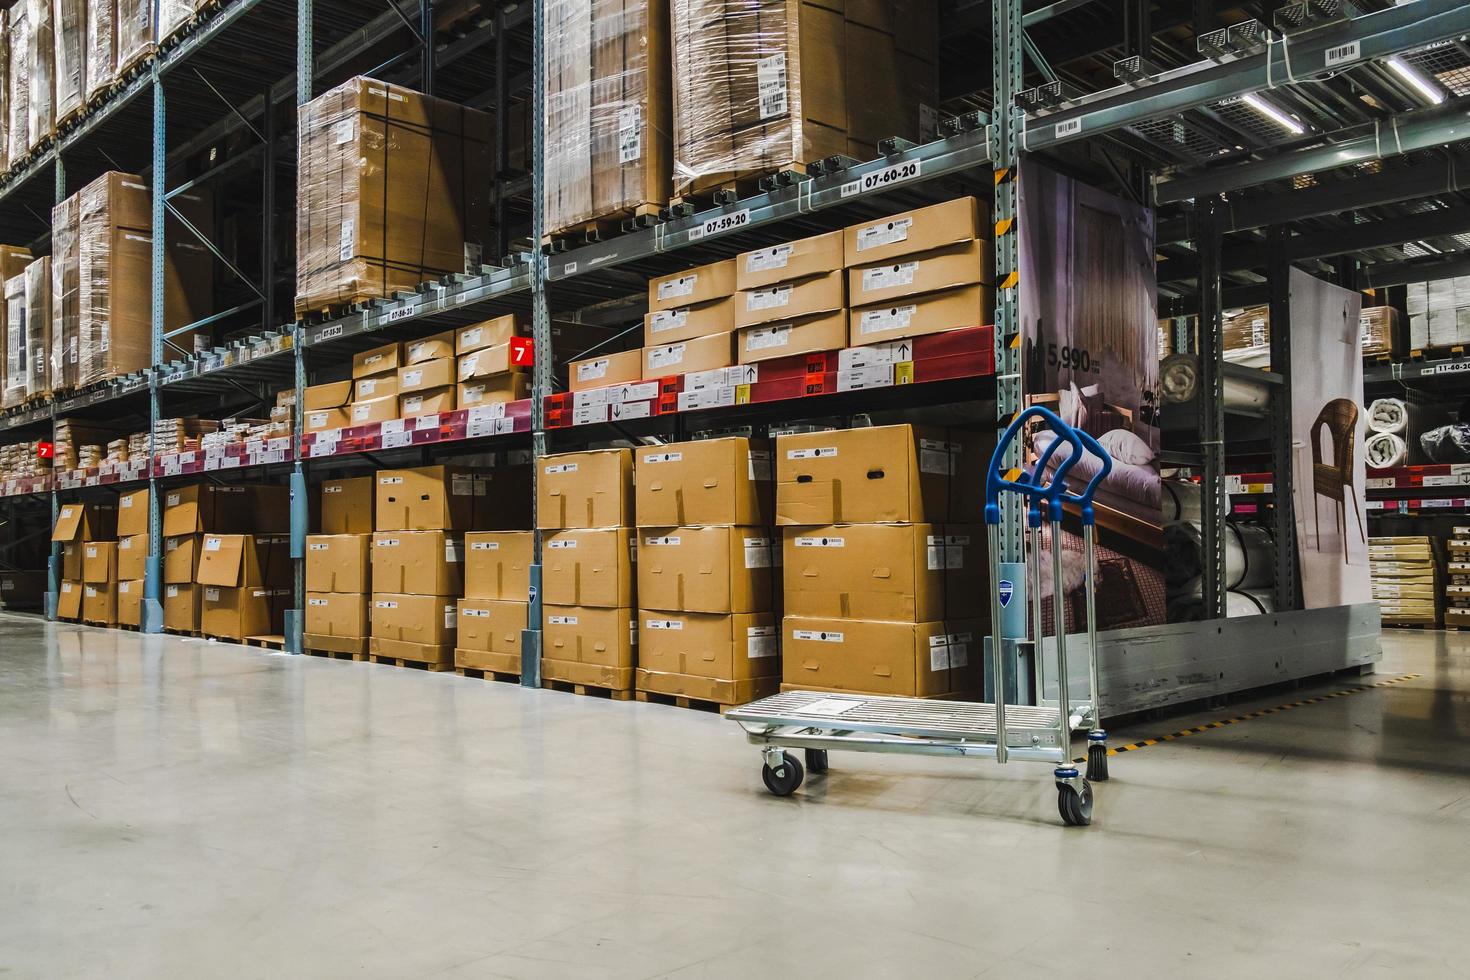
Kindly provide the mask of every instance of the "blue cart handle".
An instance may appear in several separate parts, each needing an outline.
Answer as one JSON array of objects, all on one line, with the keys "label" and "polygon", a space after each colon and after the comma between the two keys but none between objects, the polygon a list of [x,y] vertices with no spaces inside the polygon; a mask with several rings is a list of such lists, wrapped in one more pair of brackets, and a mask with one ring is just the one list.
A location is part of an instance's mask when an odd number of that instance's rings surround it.
[{"label": "blue cart handle", "polygon": [[[996,525],[1000,524],[999,497],[1002,491],[1018,493],[1032,500],[1047,495],[1053,486],[1064,487],[1066,474],[1081,455],[1081,445],[1073,429],[1050,411],[1040,406],[1033,406],[1020,412],[1001,436],[994,451],[986,474],[985,495],[985,519],[987,524]],[[1073,448],[1072,454],[1059,465],[1050,485],[1040,482],[1044,476],[1045,465],[1049,452],[1041,460],[1031,474],[1022,473],[1016,480],[1007,480],[1002,474],[1003,458],[1009,445],[1030,418],[1039,418],[1061,438],[1065,438]]]},{"label": "blue cart handle", "polygon": [[[1093,506],[1093,497],[1097,488],[1113,469],[1113,461],[1109,453],[1094,437],[1079,429],[1074,431],[1083,448],[1100,460],[1101,466],[1079,494],[1072,494],[1062,489],[1059,500],[1080,505],[1082,522],[1085,527],[1095,524],[1095,514]],[[1053,507],[1060,508],[1061,504],[1055,496],[1048,495]]]}]

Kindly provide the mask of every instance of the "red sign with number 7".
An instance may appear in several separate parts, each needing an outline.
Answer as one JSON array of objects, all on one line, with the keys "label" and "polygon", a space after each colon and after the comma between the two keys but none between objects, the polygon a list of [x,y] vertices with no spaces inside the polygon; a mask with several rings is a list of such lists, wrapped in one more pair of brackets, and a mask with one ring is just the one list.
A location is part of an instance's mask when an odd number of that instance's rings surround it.
[{"label": "red sign with number 7", "polygon": [[509,342],[510,363],[517,366],[530,366],[535,364],[534,342],[532,337],[512,337]]},{"label": "red sign with number 7", "polygon": [[43,459],[49,459],[54,457],[54,447],[52,442],[37,442],[37,457]]}]

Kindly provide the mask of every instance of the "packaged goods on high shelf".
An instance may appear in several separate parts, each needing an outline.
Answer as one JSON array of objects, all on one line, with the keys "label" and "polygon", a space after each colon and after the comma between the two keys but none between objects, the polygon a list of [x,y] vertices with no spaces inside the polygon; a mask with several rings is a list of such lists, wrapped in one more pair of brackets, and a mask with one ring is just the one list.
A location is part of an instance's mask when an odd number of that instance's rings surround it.
[{"label": "packaged goods on high shelf", "polygon": [[1269,306],[1257,306],[1239,310],[1225,311],[1222,317],[1222,337],[1223,357],[1227,361],[1248,367],[1270,369],[1270,345]]},{"label": "packaged goods on high shelf", "polygon": [[3,289],[4,301],[0,305],[0,322],[4,328],[0,333],[5,346],[5,356],[0,365],[0,407],[9,408],[50,393],[51,352],[50,347],[50,259],[45,258],[33,260],[27,249],[15,246],[0,246],[0,285]]},{"label": "packaged goods on high shelf", "polygon": [[32,441],[0,445],[0,481],[23,480],[31,480],[50,476],[52,459],[41,456],[41,439]]},{"label": "packaged goods on high shelf", "polygon": [[1428,282],[1410,283],[1406,285],[1406,306],[1409,322],[1409,346],[1411,350],[1422,350],[1428,348],[1445,348],[1470,344],[1470,277],[1456,277]]},{"label": "packaged goods on high shelf", "polygon": [[1370,571],[1374,598],[1380,603],[1382,619],[1385,625],[1436,625],[1439,620],[1436,606],[1439,589],[1439,565],[1436,558],[1432,538],[1423,536],[1373,537],[1369,542]]},{"label": "packaged goods on high shelf", "polygon": [[1395,356],[1401,352],[1402,345],[1399,316],[1397,308],[1386,306],[1364,307],[1360,313],[1360,338],[1364,357]]}]

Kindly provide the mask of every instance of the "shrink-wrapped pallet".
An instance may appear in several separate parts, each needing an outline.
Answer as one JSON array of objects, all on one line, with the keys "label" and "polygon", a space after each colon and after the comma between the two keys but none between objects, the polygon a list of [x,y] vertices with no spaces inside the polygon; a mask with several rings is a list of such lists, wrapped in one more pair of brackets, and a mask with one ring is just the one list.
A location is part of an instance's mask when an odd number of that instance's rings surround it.
[{"label": "shrink-wrapped pallet", "polygon": [[373,79],[355,78],[299,108],[297,207],[297,315],[389,295],[450,274],[479,269],[489,226],[490,118],[484,113]]},{"label": "shrink-wrapped pallet", "polygon": [[25,329],[26,335],[25,354],[26,364],[25,375],[26,395],[28,399],[49,395],[52,391],[50,361],[52,320],[51,301],[51,260],[49,256],[40,258],[27,265],[25,272]]},{"label": "shrink-wrapped pallet", "polygon": [[10,39],[9,35],[10,13],[9,9],[0,9],[0,174],[9,169],[10,153],[9,141],[11,92],[10,87]]},{"label": "shrink-wrapped pallet", "polygon": [[91,100],[106,90],[115,80],[117,68],[117,43],[116,24],[117,0],[89,0],[86,21],[87,52],[86,56],[87,70],[86,100]]},{"label": "shrink-wrapped pallet", "polygon": [[55,15],[54,35],[55,97],[55,118],[60,122],[85,107],[87,96],[87,20],[89,0],[53,0]]},{"label": "shrink-wrapped pallet", "polygon": [[186,25],[201,5],[191,0],[159,0],[159,22],[156,34],[156,41],[163,42],[169,40],[173,34]]},{"label": "shrink-wrapped pallet", "polygon": [[154,39],[153,0],[116,0],[114,18],[117,74],[121,75],[152,54],[155,48]]},{"label": "shrink-wrapped pallet", "polygon": [[4,281],[4,301],[6,309],[4,339],[5,350],[3,379],[0,379],[0,406],[7,409],[20,405],[25,399],[26,388],[25,353],[26,323],[25,275],[21,273]]},{"label": "shrink-wrapped pallet", "polygon": [[7,121],[8,162],[12,164],[24,157],[29,149],[30,59],[28,53],[30,42],[30,22],[27,3],[23,0],[8,9],[7,31],[9,58]]},{"label": "shrink-wrapped pallet", "polygon": [[550,0],[545,10],[548,21],[545,85],[546,96],[545,203],[546,230],[555,235],[596,219],[617,219],[660,206],[667,201],[671,175],[671,121],[667,0]]},{"label": "shrink-wrapped pallet", "polygon": [[1398,331],[1398,311],[1395,307],[1381,306],[1361,309],[1360,315],[1360,334],[1363,355],[1393,355],[1396,350],[1396,335]]},{"label": "shrink-wrapped pallet", "polygon": [[27,48],[30,72],[29,81],[28,116],[28,148],[33,148],[53,134],[55,125],[55,67],[54,10],[52,0],[24,0],[28,9],[29,31]]}]

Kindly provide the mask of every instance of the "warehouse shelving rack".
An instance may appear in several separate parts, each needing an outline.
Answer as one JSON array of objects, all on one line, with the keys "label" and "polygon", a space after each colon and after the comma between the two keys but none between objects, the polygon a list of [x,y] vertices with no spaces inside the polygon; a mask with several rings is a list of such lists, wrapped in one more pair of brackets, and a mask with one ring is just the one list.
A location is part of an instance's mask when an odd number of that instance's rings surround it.
[{"label": "warehouse shelving rack", "polygon": [[[1198,445],[1182,461],[1203,471],[1208,497],[1209,601],[1221,609],[1224,555],[1219,536],[1227,504],[1218,314],[1224,305],[1271,302],[1277,384],[1263,456],[1273,458],[1274,521],[1290,529],[1286,433],[1290,392],[1284,271],[1293,264],[1332,271],[1357,286],[1419,275],[1416,256],[1383,251],[1408,237],[1470,233],[1458,207],[1397,216],[1404,203],[1460,193],[1453,165],[1464,132],[1461,89],[1446,106],[1422,109],[1383,64],[1396,55],[1415,66],[1467,67],[1470,8],[1450,0],[1422,0],[1363,13],[1321,2],[1295,4],[1286,34],[1249,28],[1273,11],[1247,5],[1224,22],[1211,2],[1183,13],[1129,0],[1119,39],[1111,6],[1085,0],[1040,4],[1020,0],[964,5],[945,18],[945,47],[967,53],[950,82],[942,137],[920,146],[890,140],[873,161],[825,161],[808,175],[696,213],[673,209],[651,226],[563,251],[529,247],[540,240],[541,119],[542,3],[507,5],[452,41],[435,37],[432,0],[419,0],[417,27],[404,9],[338,0],[230,0],[90,111],[79,124],[0,181],[0,219],[40,215],[66,187],[68,172],[107,169],[123,143],[146,149],[155,191],[155,227],[161,229],[173,146],[199,146],[258,117],[263,200],[271,201],[292,140],[271,109],[303,103],[322,85],[361,71],[400,79],[495,110],[500,161],[495,186],[501,262],[321,321],[273,322],[271,293],[279,272],[265,259],[249,308],[227,308],[232,317],[261,316],[258,333],[191,358],[164,355],[160,282],[154,286],[155,368],[36,408],[0,415],[0,432],[43,433],[56,417],[144,406],[151,422],[165,403],[236,405],[279,383],[304,388],[311,371],[331,371],[356,350],[513,310],[530,314],[537,354],[530,399],[493,412],[464,412],[398,431],[350,432],[192,460],[154,459],[148,482],[253,465],[292,479],[298,611],[307,468],[463,451],[547,448],[573,438],[546,413],[558,377],[549,342],[550,317],[641,290],[649,276],[963,192],[993,193],[999,282],[991,354],[964,378],[779,406],[778,413],[851,415],[877,404],[903,410],[960,404],[1003,422],[1020,409],[1015,184],[1030,155],[1158,201],[1161,313],[1198,313],[1206,397]],[[1111,711],[1136,710],[1371,661],[1376,654],[1377,615],[1363,609],[1300,611],[1293,601],[1295,557],[1283,547],[1277,568],[1280,615],[1211,625],[1216,667],[1229,661],[1228,681],[1160,683],[1138,654],[1141,644],[1191,660],[1205,631],[1199,624],[1106,634],[1099,641],[1105,700]],[[760,419],[769,406],[740,404],[572,426],[584,440],[615,430],[655,438]],[[8,485],[7,507],[26,499],[53,507],[60,494],[141,483],[137,473],[96,473],[43,485]],[[528,90],[534,132],[532,173],[510,175],[505,165],[506,106]],[[183,74],[208,60],[229,88],[228,111],[213,114],[188,101]],[[233,29],[243,51],[285,56],[282,27],[294,18],[296,51],[279,73],[216,57]],[[1260,120],[1241,100],[1265,92],[1302,130],[1290,135]],[[1002,560],[1018,558],[1021,518],[1011,511],[1003,524]],[[455,60],[480,82],[445,90],[444,64]],[[540,632],[532,628],[522,682],[536,685]],[[1295,646],[1294,663],[1261,666],[1262,652]],[[1192,25],[1200,51],[1185,50],[1169,34]],[[1338,216],[1356,208],[1369,219],[1345,224]],[[529,234],[513,237],[507,229],[522,217]],[[989,48],[989,93],[981,73]],[[158,595],[154,560],[148,595]],[[148,628],[160,625],[154,602]]]}]

